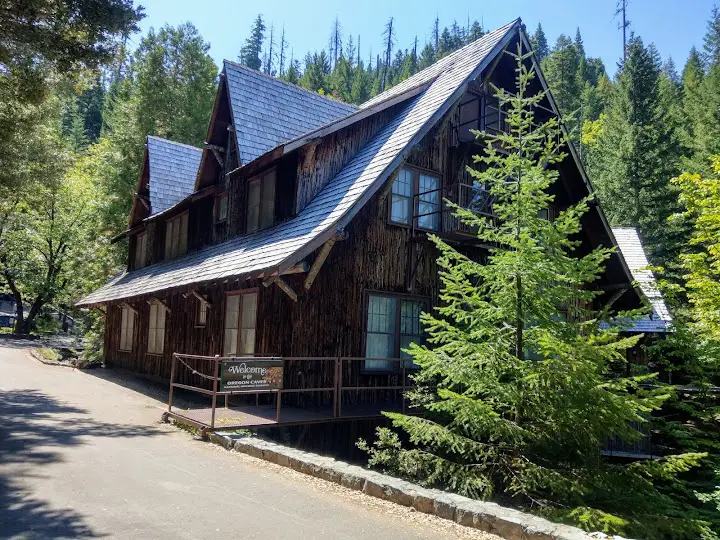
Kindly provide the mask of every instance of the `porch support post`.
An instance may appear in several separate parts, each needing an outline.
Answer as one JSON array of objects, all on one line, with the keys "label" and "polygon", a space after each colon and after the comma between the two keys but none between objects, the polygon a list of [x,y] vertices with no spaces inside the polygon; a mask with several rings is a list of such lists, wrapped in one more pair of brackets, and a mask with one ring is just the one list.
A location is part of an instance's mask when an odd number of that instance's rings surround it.
[{"label": "porch support post", "polygon": [[212,403],[211,420],[210,428],[214,430],[217,396],[217,392],[219,372],[220,358],[217,354],[215,357],[214,373],[213,384]]}]

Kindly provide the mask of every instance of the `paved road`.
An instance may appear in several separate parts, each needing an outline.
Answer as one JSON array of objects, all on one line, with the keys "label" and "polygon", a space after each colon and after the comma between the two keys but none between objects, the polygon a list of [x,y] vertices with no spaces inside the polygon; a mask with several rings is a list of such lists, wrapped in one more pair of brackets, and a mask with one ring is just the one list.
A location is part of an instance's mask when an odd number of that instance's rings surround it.
[{"label": "paved road", "polygon": [[158,422],[162,404],[145,393],[139,393],[104,376],[40,363],[30,357],[20,344],[5,343],[0,345],[0,538],[79,538],[102,537],[156,539],[245,538],[380,538],[384,539],[495,538],[370,497],[193,439],[188,433]]}]

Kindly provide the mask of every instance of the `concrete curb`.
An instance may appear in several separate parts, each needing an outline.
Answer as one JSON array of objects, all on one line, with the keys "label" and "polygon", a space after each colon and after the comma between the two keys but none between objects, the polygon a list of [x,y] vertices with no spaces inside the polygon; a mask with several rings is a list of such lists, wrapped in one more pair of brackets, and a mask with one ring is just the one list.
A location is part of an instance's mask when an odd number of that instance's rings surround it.
[{"label": "concrete curb", "polygon": [[327,457],[290,448],[257,438],[212,432],[208,440],[229,450],[233,450],[314,476],[375,497],[413,508],[418,511],[454,521],[462,525],[479,529],[502,537],[508,540],[582,540],[601,539],[626,540],[617,536],[610,537],[602,533],[587,533],[575,527],[554,523],[542,518],[490,502],[480,501],[434,489],[430,489],[396,478]]},{"label": "concrete curb", "polygon": [[33,348],[28,350],[28,353],[36,360],[46,365],[57,367],[63,367],[76,369],[76,366],[73,365],[64,361],[50,361],[44,358],[41,354],[37,352],[35,348]]}]

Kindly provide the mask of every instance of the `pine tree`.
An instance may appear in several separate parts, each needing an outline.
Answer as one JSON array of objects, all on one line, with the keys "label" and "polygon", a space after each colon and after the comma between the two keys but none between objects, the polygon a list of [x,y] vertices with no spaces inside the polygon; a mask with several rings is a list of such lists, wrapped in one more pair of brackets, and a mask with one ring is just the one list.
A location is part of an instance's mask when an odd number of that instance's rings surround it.
[{"label": "pine tree", "polygon": [[549,48],[547,40],[541,24],[539,23],[534,33],[531,37],[531,44],[534,51],[540,62],[547,56],[549,52]]},{"label": "pine tree", "polygon": [[[695,127],[697,123],[701,121],[703,106],[701,94],[702,90],[702,83],[704,75],[702,61],[699,53],[695,47],[692,47],[684,68],[682,74],[683,109],[684,121],[682,125],[681,135],[685,146],[689,148],[695,148],[696,141],[695,132]],[[685,157],[683,167],[684,169],[696,170],[696,167],[690,165],[690,161]]]},{"label": "pine tree", "polygon": [[420,55],[418,66],[419,70],[425,69],[426,68],[433,64],[436,60],[435,50],[431,44],[427,43],[423,49]]},{"label": "pine tree", "polygon": [[299,61],[295,60],[291,60],[285,79],[289,82],[293,84],[299,84]]},{"label": "pine tree", "polygon": [[543,63],[543,71],[550,86],[555,100],[568,125],[571,129],[576,126],[574,117],[580,105],[580,98],[581,88],[578,84],[578,70],[580,66],[580,57],[574,44],[570,38],[562,34],[558,38],[555,46],[545,59]]},{"label": "pine tree", "polygon": [[332,68],[336,67],[338,63],[338,59],[342,56],[343,50],[343,45],[342,28],[337,15],[332,24],[329,42],[329,56],[332,63]]},{"label": "pine tree", "polygon": [[251,28],[250,36],[246,39],[245,43],[241,49],[238,60],[241,64],[253,69],[260,70],[262,66],[262,62],[260,56],[265,36],[266,27],[262,15],[258,15]]},{"label": "pine tree", "polygon": [[704,40],[704,50],[703,59],[706,71],[710,70],[711,66],[720,64],[720,9],[716,4],[712,9],[710,18],[707,23],[707,31]]},{"label": "pine tree", "polygon": [[[652,47],[645,47],[640,37],[632,37],[628,45],[627,59],[617,78],[617,86],[613,93],[606,120],[596,148],[592,150],[589,162],[589,168],[605,212],[613,225],[639,226],[651,263],[662,266],[672,264],[685,242],[682,231],[668,225],[668,218],[678,210],[677,194],[668,181],[679,172],[679,141],[670,117],[665,119],[666,112],[661,102],[660,89],[661,71],[657,55]],[[671,100],[669,93],[665,98]]]},{"label": "pine tree", "polygon": [[391,17],[385,27],[383,35],[385,46],[385,53],[384,66],[381,84],[381,92],[384,91],[387,85],[390,81],[389,72],[391,60],[392,49],[395,42],[395,32],[393,26],[394,17]]},{"label": "pine tree", "polygon": [[[518,77],[515,97],[500,91],[497,96],[507,108],[511,133],[484,137],[485,153],[474,160],[485,167],[471,172],[477,183],[489,187],[497,220],[479,217],[468,210],[455,210],[467,224],[477,229],[478,239],[491,246],[487,260],[477,262],[436,236],[431,237],[440,253],[441,302],[434,312],[421,315],[429,336],[428,345],[411,344],[408,351],[420,369],[414,377],[417,386],[409,397],[422,416],[387,413],[396,431],[383,427],[373,448],[361,441],[359,446],[370,453],[370,463],[430,485],[481,498],[509,498],[548,514],[606,526],[631,525],[634,518],[685,524],[671,500],[651,483],[674,470],[688,470],[701,456],[687,455],[625,466],[601,461],[598,452],[604,436],[636,441],[640,436],[630,422],[645,422],[644,413],[657,409],[668,395],[664,389],[644,391],[637,386],[653,377],[607,377],[612,365],[625,364],[625,351],[639,339],[619,337],[620,328],[600,329],[598,320],[606,320],[607,313],[592,307],[602,293],[593,288],[611,251],[601,247],[579,255],[581,222],[588,209],[586,200],[563,210],[552,223],[539,215],[554,202],[549,192],[559,175],[553,166],[566,158],[556,144],[559,128],[555,118],[535,129],[533,109],[544,97],[527,95],[534,74],[518,51]],[[403,445],[397,431],[405,433],[411,447]],[[631,517],[628,522],[616,517],[616,513]],[[496,151],[499,144],[507,154]]]},{"label": "pine tree", "polygon": [[581,57],[585,57],[585,52],[583,40],[581,34],[580,29],[581,28],[577,27],[576,32],[574,43],[577,52]]},{"label": "pine tree", "polygon": [[264,72],[269,75],[273,76],[275,75],[274,64],[274,60],[276,53],[275,49],[274,26],[272,23],[270,27],[270,32],[268,42],[268,47],[264,64]]},{"label": "pine tree", "polygon": [[370,75],[364,68],[362,61],[360,61],[356,67],[353,77],[350,102],[356,104],[360,104],[366,101],[370,98],[372,86],[372,80]]}]

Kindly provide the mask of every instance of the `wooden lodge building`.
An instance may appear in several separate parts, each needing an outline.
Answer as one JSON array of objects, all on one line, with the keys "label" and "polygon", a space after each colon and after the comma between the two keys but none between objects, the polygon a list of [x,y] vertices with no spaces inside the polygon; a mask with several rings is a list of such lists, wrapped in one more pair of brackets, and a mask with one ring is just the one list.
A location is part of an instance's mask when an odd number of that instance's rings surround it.
[{"label": "wooden lodge building", "polygon": [[[437,303],[439,285],[435,248],[426,235],[432,232],[461,247],[467,253],[481,258],[485,250],[444,205],[444,197],[479,212],[492,213],[491,201],[465,170],[473,155],[482,151],[470,130],[505,130],[505,120],[489,84],[513,91],[515,60],[502,51],[516,51],[519,42],[529,51],[529,40],[519,19],[487,34],[358,107],[335,101],[231,62],[225,62],[203,150],[150,136],[126,235],[129,240],[128,269],[78,304],[102,309],[106,312],[105,363],[191,387],[207,385],[212,365],[186,356],[174,363],[173,353],[211,357],[278,357],[284,360],[282,407],[332,406],[332,417],[340,417],[369,402],[384,408],[404,386],[413,365],[399,361],[407,344],[424,339],[418,315]],[[623,308],[636,307],[641,300],[623,256],[618,252],[608,261],[602,301]],[[592,189],[573,147],[561,165],[551,214],[587,196]],[[595,204],[583,219],[582,250],[617,244],[600,207]],[[550,94],[537,112],[540,119],[559,114]],[[535,59],[537,74],[535,92],[547,87]]]}]

